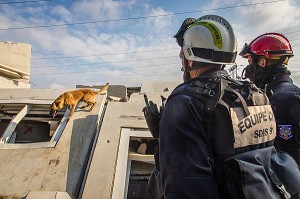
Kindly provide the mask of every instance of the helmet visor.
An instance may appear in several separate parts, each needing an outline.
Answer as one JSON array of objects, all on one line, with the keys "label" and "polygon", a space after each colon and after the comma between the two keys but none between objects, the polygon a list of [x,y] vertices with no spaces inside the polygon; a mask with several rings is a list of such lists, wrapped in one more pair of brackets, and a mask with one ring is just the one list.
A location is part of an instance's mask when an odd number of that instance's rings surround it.
[{"label": "helmet visor", "polygon": [[254,54],[251,50],[250,46],[246,43],[245,43],[239,54],[241,56],[244,58],[249,55],[254,55]]}]

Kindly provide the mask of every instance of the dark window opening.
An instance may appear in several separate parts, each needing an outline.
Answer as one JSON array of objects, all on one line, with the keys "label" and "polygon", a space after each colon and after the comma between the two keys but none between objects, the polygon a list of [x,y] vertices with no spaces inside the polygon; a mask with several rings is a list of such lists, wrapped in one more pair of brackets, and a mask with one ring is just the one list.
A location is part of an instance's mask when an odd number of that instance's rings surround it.
[{"label": "dark window opening", "polygon": [[1,138],[3,134],[10,122],[10,120],[5,119],[1,119],[0,122],[0,136]]},{"label": "dark window opening", "polygon": [[21,144],[43,142],[57,141],[60,136],[55,136],[56,141],[52,139],[54,135],[58,131],[62,132],[66,123],[67,122],[63,122],[63,128],[58,128],[60,124],[61,124],[66,112],[66,108],[59,111],[54,119],[50,114],[50,110],[49,105],[41,104],[43,105],[35,104],[28,105],[24,104],[5,104],[0,106],[0,135],[2,143],[16,143]]},{"label": "dark window opening", "polygon": [[[131,161],[130,172],[127,194],[127,199],[144,199],[145,197],[146,187],[152,171],[154,167],[154,162],[150,163],[150,162],[137,161],[133,160]],[[129,143],[129,153],[139,154],[142,155],[146,156],[153,155],[157,149],[158,145],[158,139],[150,138],[143,138],[131,137]]]},{"label": "dark window opening", "polygon": [[132,161],[131,166],[131,168],[129,182],[127,195],[127,199],[143,199],[145,198],[146,188],[148,181],[154,166],[153,164],[142,162],[136,161]]},{"label": "dark window opening", "polygon": [[24,120],[26,121],[21,121],[17,126],[15,130],[16,135],[15,138],[14,143],[28,143],[41,142],[45,142],[50,141],[52,136],[50,134],[50,123],[46,122],[32,121],[28,121]]}]

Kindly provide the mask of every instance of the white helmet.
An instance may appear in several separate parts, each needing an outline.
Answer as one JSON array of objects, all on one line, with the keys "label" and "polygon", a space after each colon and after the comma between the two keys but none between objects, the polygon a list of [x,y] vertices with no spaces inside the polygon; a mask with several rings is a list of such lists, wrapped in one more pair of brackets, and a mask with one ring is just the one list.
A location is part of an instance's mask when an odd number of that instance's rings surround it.
[{"label": "white helmet", "polygon": [[183,46],[182,48],[186,59],[191,60],[208,63],[221,64],[234,64],[237,52],[237,43],[235,35],[231,26],[228,21],[221,17],[216,15],[206,15],[201,17],[188,27],[183,36]]}]

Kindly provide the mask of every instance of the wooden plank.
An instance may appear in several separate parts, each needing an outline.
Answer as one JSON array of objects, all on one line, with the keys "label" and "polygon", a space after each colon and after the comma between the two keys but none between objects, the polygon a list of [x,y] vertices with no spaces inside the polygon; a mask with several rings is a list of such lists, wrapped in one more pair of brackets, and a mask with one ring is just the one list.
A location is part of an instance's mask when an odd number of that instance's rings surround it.
[{"label": "wooden plank", "polygon": [[[128,155],[130,160],[132,160],[144,162],[150,163],[154,164],[155,163],[154,159],[154,155],[138,154],[140,153],[129,152],[129,154]],[[153,137],[149,130],[145,131],[141,130],[139,131],[130,131],[130,135],[131,137],[146,138],[153,138]]]},{"label": "wooden plank", "polygon": [[154,160],[154,155],[142,154],[131,152],[130,151],[128,155],[130,160],[145,162],[154,164],[155,163]]},{"label": "wooden plank", "polygon": [[67,109],[62,119],[55,132],[50,141],[50,142],[57,141],[58,141],[58,140],[60,137],[65,128],[66,124],[67,124],[70,113],[70,111],[71,110]]},{"label": "wooden plank", "polygon": [[13,118],[10,123],[7,127],[1,139],[0,143],[8,143],[12,134],[15,129],[17,125],[22,119],[30,110],[32,106],[33,105],[25,105],[23,109],[15,116]]}]

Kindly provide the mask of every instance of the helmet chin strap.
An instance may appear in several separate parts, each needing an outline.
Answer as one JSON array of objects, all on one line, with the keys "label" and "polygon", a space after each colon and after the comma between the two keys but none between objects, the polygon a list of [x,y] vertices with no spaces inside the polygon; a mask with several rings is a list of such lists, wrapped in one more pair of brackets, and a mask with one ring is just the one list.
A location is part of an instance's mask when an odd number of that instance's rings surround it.
[{"label": "helmet chin strap", "polygon": [[184,68],[183,81],[185,82],[191,79],[190,77],[189,70],[190,72],[188,65],[188,60],[186,59],[184,55],[183,54],[184,64]]},{"label": "helmet chin strap", "polygon": [[183,49],[183,47],[181,47],[182,57],[183,60],[184,58],[183,62],[184,60],[184,67],[183,65],[184,70],[183,77],[183,81],[185,82],[191,79],[189,72],[190,71],[188,65],[188,61],[185,57]]}]

